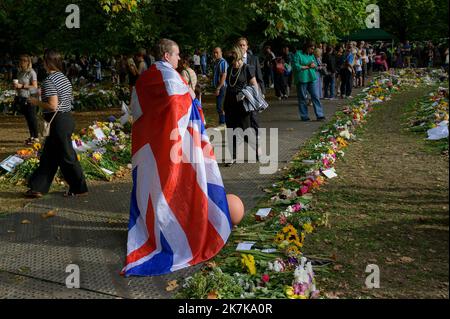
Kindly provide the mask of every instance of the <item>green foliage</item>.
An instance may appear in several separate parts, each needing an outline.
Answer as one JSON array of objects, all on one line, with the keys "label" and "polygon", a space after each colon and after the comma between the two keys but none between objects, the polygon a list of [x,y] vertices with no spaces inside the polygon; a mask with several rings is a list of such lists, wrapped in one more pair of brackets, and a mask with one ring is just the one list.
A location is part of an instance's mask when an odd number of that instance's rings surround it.
[{"label": "green foliage", "polygon": [[333,1],[327,0],[306,1],[308,0],[282,0],[278,1],[262,0],[253,0],[250,5],[257,15],[266,21],[268,25],[264,32],[270,38],[283,37],[287,40],[293,40],[297,38],[309,38],[319,41],[325,41],[330,42],[335,41],[338,35],[342,34],[346,34],[355,29],[362,27],[365,16],[365,6],[371,2],[367,0],[360,1],[352,0]]},{"label": "green foliage", "polygon": [[243,289],[231,275],[224,273],[219,267],[215,267],[209,272],[197,272],[190,278],[186,280],[186,283],[182,290],[176,295],[176,298],[181,299],[206,299],[210,293],[216,293],[218,298],[226,299],[231,298],[235,298],[243,293]]},{"label": "green foliage", "polygon": [[[317,41],[335,42],[338,35],[345,35],[352,31],[363,27],[366,16],[365,9],[368,4],[374,2],[367,0],[342,0],[338,1],[326,0],[252,0],[248,1],[232,0],[189,0],[177,1],[155,0],[62,0],[58,1],[44,0],[1,0],[0,5],[0,27],[2,34],[0,41],[0,51],[18,53],[22,52],[41,53],[45,47],[55,47],[64,52],[71,53],[86,53],[104,56],[114,53],[132,53],[141,47],[150,48],[160,37],[168,37],[174,39],[187,51],[197,48],[211,49],[215,46],[229,46],[241,35],[247,36],[252,44],[257,44],[269,39],[279,39],[289,42],[296,42],[300,39],[311,38]],[[381,26],[400,37],[419,38],[437,38],[447,34],[448,22],[448,0],[378,0],[381,10]],[[80,29],[68,29],[65,24],[68,15],[65,11],[68,4],[77,4],[80,9]]]},{"label": "green foliage", "polygon": [[380,7],[381,28],[395,35],[401,40],[409,39],[410,40],[436,40],[444,37],[448,37],[448,32],[449,4],[448,0],[377,0]]}]

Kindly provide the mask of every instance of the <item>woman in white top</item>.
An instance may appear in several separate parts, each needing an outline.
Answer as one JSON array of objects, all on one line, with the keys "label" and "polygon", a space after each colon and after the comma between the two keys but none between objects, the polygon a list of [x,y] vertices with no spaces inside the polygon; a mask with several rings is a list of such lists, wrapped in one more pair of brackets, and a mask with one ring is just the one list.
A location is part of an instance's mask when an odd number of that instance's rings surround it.
[{"label": "woman in white top", "polygon": [[38,130],[37,107],[30,104],[27,100],[33,91],[37,91],[37,74],[32,68],[32,63],[30,55],[20,55],[19,66],[18,81],[14,81],[14,87],[16,90],[17,94],[15,102],[24,116],[28,126],[30,137],[25,142],[28,146],[38,141]]},{"label": "woman in white top", "polygon": [[198,74],[202,73],[201,72],[201,59],[198,50],[196,50],[193,56],[194,68],[195,72]]}]

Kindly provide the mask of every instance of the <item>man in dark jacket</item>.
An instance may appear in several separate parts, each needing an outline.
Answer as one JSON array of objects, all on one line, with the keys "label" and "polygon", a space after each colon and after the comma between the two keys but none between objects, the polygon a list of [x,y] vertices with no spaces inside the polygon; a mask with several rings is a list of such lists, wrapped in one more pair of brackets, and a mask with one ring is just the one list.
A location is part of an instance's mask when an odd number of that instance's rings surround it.
[{"label": "man in dark jacket", "polygon": [[324,78],[324,88],[325,92],[324,95],[325,99],[331,99],[335,98],[335,86],[336,64],[336,55],[334,54],[334,50],[332,46],[328,46],[325,55],[323,56],[322,63],[327,65],[326,66],[326,70],[327,70],[326,74]]},{"label": "man in dark jacket", "polygon": [[[259,60],[257,56],[249,53],[248,46],[248,40],[244,37],[242,37],[237,40],[236,44],[240,47],[243,53],[243,59],[246,64],[255,69],[255,74],[256,80],[263,95],[265,95],[266,92],[264,83],[260,64]],[[250,116],[251,127],[255,129],[257,138],[259,138],[258,134],[259,124],[257,116],[257,112],[252,112]],[[258,145],[258,151],[257,156],[259,159],[260,151]]]},{"label": "man in dark jacket", "polygon": [[255,76],[260,88],[262,93],[265,94],[265,88],[262,73],[260,64],[259,60],[257,56],[250,53],[249,51],[248,40],[244,37],[242,37],[238,39],[236,44],[240,47],[243,53],[243,59],[246,64],[253,67],[255,70]]}]

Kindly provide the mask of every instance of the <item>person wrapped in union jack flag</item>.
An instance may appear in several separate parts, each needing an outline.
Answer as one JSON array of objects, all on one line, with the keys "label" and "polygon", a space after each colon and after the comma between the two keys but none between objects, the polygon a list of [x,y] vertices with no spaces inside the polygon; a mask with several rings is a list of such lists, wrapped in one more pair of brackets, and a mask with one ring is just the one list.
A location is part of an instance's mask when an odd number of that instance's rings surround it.
[{"label": "person wrapped in union jack flag", "polygon": [[203,116],[192,90],[176,70],[179,59],[179,47],[173,40],[161,39],[158,45],[159,60],[140,76],[132,93],[131,107],[133,114],[132,142],[133,186],[131,199],[126,264],[121,274],[128,276],[149,276],[166,274],[207,260],[215,256],[225,244],[231,232],[232,226],[226,195],[221,175],[204,124]]}]

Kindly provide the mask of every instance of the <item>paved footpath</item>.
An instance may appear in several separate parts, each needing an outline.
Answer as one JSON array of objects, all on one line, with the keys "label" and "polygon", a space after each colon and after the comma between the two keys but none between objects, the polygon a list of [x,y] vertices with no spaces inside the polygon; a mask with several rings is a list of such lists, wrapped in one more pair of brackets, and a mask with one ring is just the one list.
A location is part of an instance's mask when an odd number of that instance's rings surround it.
[{"label": "paved footpath", "polygon": [[[87,198],[73,199],[63,198],[62,193],[53,193],[28,205],[21,211],[0,217],[0,298],[171,298],[172,292],[166,292],[167,283],[172,280],[181,280],[196,271],[200,267],[191,267],[166,276],[125,278],[118,275],[125,261],[127,230],[131,185],[130,181],[97,183],[90,185],[90,194]],[[302,122],[298,120],[296,96],[287,100],[271,102],[270,108],[260,115],[261,127],[278,128],[279,140],[279,168],[284,168],[303,143],[319,129],[323,122]],[[239,195],[243,200],[247,211],[251,209],[264,194],[263,189],[273,183],[280,174],[264,175],[259,174],[259,164],[244,163],[220,168],[227,192]],[[70,264],[78,265],[80,273],[80,289],[67,289],[66,284],[67,277],[74,271],[66,268]],[[325,113],[328,120],[344,102],[343,100],[323,101]],[[57,212],[55,217],[45,219],[41,216],[51,210]],[[310,109],[311,120],[315,118],[311,107]],[[25,220],[31,222],[23,224]]]}]

